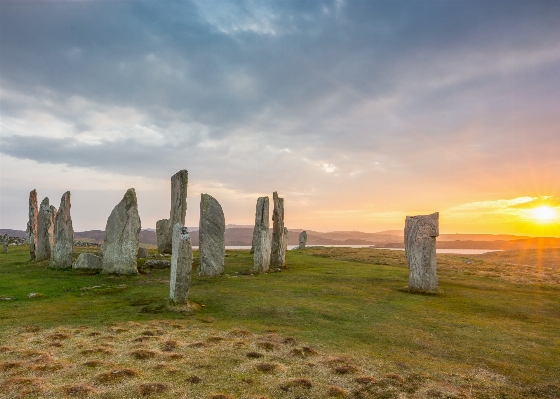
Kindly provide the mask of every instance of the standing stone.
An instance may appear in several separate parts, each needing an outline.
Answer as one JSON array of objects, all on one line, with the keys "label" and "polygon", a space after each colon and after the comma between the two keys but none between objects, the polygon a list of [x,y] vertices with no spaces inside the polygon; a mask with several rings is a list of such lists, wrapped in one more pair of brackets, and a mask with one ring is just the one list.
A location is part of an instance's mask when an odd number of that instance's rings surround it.
[{"label": "standing stone", "polygon": [[77,259],[72,265],[72,269],[80,269],[100,271],[102,270],[103,266],[102,258],[93,254],[89,253],[80,253]]},{"label": "standing stone", "polygon": [[306,248],[307,238],[307,233],[306,231],[302,231],[299,235],[299,244],[298,249],[302,250]]},{"label": "standing stone", "polygon": [[274,207],[272,219],[273,221],[273,228],[271,248],[271,267],[276,268],[285,268],[285,249],[284,244],[285,236],[284,221],[284,199],[279,197],[276,191],[273,194]]},{"label": "standing stone", "polygon": [[216,199],[209,195],[201,193],[199,228],[199,263],[198,276],[211,277],[218,276],[223,273],[224,269],[225,247],[225,220],[223,211],[221,206]]},{"label": "standing stone", "polygon": [[256,208],[255,224],[253,238],[253,244],[254,252],[253,256],[254,262],[254,266],[253,271],[257,273],[262,273],[268,271],[270,266],[271,247],[271,243],[269,231],[269,197],[259,197],[257,201]]},{"label": "standing stone", "polygon": [[173,227],[172,242],[172,252],[170,272],[170,301],[175,304],[188,304],[188,292],[191,281],[192,257],[192,246],[190,237],[188,233],[188,229],[180,223],[176,223]]},{"label": "standing stone", "polygon": [[289,232],[287,228],[285,226],[284,228],[284,232],[283,245],[283,250],[285,255],[287,250],[289,238]]},{"label": "standing stone", "polygon": [[5,234],[2,239],[3,245],[3,253],[8,253],[9,240],[10,238],[8,234]]},{"label": "standing stone", "polygon": [[53,244],[49,267],[59,269],[72,268],[73,237],[74,233],[73,229],[70,211],[71,206],[70,201],[70,193],[68,190],[62,197],[58,212],[56,213],[53,232]]},{"label": "standing stone", "polygon": [[406,257],[409,269],[409,288],[425,291],[430,291],[437,290],[438,284],[436,257],[436,238],[439,234],[439,213],[436,212],[430,215],[407,216],[405,222],[404,237]]},{"label": "standing stone", "polygon": [[137,256],[139,241],[139,235],[141,228],[141,221],[138,212],[137,200],[135,191],[132,187],[126,193],[120,203],[114,208],[107,221],[103,249],[103,273],[126,274],[137,274],[137,269],[136,256]]},{"label": "standing stone", "polygon": [[170,219],[163,219],[156,222],[156,231],[158,251],[160,253],[171,253],[172,247],[172,232],[173,226],[177,223],[184,225],[185,221],[187,206],[186,200],[187,198],[188,172],[187,170],[181,170],[171,177],[171,202]]},{"label": "standing stone", "polygon": [[30,256],[30,260],[35,260],[36,255],[35,253],[37,242],[37,228],[38,216],[37,193],[35,189],[30,192],[29,199],[28,221],[27,225],[26,232],[27,241],[29,245]]},{"label": "standing stone", "polygon": [[138,250],[137,258],[147,258],[148,255],[147,248],[143,247],[139,247]]},{"label": "standing stone", "polygon": [[36,260],[39,262],[50,258],[51,254],[53,230],[52,215],[52,208],[49,204],[49,200],[46,196],[41,203],[38,213],[37,230],[37,242],[35,250]]}]

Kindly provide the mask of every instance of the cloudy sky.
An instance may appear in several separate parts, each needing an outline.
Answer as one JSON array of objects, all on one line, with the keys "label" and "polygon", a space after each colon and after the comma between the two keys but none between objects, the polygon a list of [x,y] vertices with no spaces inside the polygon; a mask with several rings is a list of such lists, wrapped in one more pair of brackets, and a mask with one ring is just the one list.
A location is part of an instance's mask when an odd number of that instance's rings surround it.
[{"label": "cloudy sky", "polygon": [[[195,0],[191,1],[0,1],[0,6],[1,228],[26,229],[28,191],[37,188],[39,201],[46,195],[57,208],[64,190],[71,190],[74,230],[104,229],[108,215],[130,186],[136,188],[143,228],[154,228],[157,220],[169,216],[170,176],[182,168],[189,171],[187,225],[198,225],[200,192],[210,193],[222,203],[227,223],[253,224],[256,198],[277,191],[285,200],[287,227],[325,231],[344,230],[378,231],[403,228],[405,215],[440,212],[441,233],[474,232],[560,235],[560,226],[554,216],[560,200],[560,1],[369,1],[333,0],[259,1]],[[532,208],[546,206],[541,223]]]}]

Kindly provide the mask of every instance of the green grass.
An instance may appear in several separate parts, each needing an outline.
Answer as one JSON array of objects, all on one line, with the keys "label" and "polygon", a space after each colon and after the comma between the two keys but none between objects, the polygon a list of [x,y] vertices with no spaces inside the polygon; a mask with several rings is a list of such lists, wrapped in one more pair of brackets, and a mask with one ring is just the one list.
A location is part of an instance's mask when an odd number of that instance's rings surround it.
[{"label": "green grass", "polygon": [[[134,322],[145,323],[160,320],[182,321],[188,326],[223,331],[242,328],[258,334],[274,333],[311,344],[323,353],[350,356],[366,369],[381,375],[413,376],[419,375],[460,388],[466,397],[494,398],[557,397],[560,393],[560,287],[556,284],[510,281],[515,265],[485,262],[474,256],[466,268],[467,257],[442,257],[439,274],[440,290],[439,295],[417,295],[405,292],[408,275],[402,255],[390,251],[345,249],[289,251],[287,257],[288,269],[281,272],[253,276],[245,273],[252,265],[252,258],[248,251],[227,251],[225,276],[218,278],[194,278],[188,299],[202,307],[191,314],[172,312],[166,308],[169,270],[154,270],[149,274],[130,277],[120,277],[47,269],[48,262],[28,263],[27,246],[10,247],[10,253],[0,255],[0,342],[32,326],[48,329],[86,327],[103,328],[113,323]],[[477,274],[476,271],[492,266],[492,274]],[[446,397],[432,393],[414,397]],[[31,292],[40,293],[40,297],[28,298]]]}]

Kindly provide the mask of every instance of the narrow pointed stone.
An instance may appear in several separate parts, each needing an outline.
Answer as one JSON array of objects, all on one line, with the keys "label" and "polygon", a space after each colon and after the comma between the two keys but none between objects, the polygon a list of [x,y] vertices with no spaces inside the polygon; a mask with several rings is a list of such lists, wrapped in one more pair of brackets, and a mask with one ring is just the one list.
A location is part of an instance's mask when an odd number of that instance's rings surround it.
[{"label": "narrow pointed stone", "polygon": [[406,257],[409,269],[409,288],[424,291],[433,291],[438,289],[438,282],[436,256],[436,237],[439,236],[439,213],[436,212],[430,215],[407,216],[405,222],[404,237]]},{"label": "narrow pointed stone", "polygon": [[8,234],[7,233],[2,237],[3,249],[3,253],[8,253],[8,249],[9,243],[10,238]]},{"label": "narrow pointed stone", "polygon": [[126,193],[121,201],[113,210],[107,221],[103,249],[103,273],[120,274],[137,274],[137,267],[136,259],[139,243],[139,235],[141,228],[141,221],[138,212],[137,200],[135,191],[132,187]]},{"label": "narrow pointed stone", "polygon": [[156,223],[156,231],[158,250],[159,253],[171,253],[172,247],[172,232],[173,226],[177,223],[185,224],[185,220],[187,208],[187,202],[188,170],[181,170],[171,177],[171,206],[169,219],[162,219]]},{"label": "narrow pointed stone", "polygon": [[52,207],[50,206],[48,197],[45,197],[41,203],[38,213],[37,230],[37,244],[35,250],[36,260],[38,262],[49,259],[51,255],[53,228]]},{"label": "narrow pointed stone", "polygon": [[302,250],[306,248],[307,238],[307,233],[306,231],[302,231],[299,235],[299,244],[298,249]]},{"label": "narrow pointed stone", "polygon": [[200,210],[199,233],[199,262],[198,275],[206,277],[214,277],[222,274],[224,270],[225,248],[225,242],[224,238],[225,232],[225,220],[222,208],[218,201],[209,194],[201,194]]},{"label": "narrow pointed stone", "polygon": [[70,210],[71,206],[70,201],[70,192],[68,191],[62,196],[60,206],[56,214],[55,219],[53,233],[53,244],[50,261],[50,267],[59,269],[72,268],[73,237],[74,235]]},{"label": "narrow pointed stone", "polygon": [[257,201],[256,207],[255,224],[253,236],[253,256],[254,264],[253,271],[257,273],[267,272],[270,266],[271,246],[271,241],[269,231],[269,197],[259,197]]},{"label": "narrow pointed stone", "polygon": [[273,197],[274,207],[272,219],[273,221],[273,228],[271,248],[271,257],[270,266],[273,268],[285,268],[285,240],[284,236],[285,232],[284,227],[284,199],[278,196],[277,192],[273,192]]},{"label": "narrow pointed stone", "polygon": [[188,293],[191,281],[192,257],[192,246],[190,237],[188,233],[188,229],[180,223],[176,223],[173,227],[172,244],[172,253],[170,271],[170,293],[169,298],[172,303],[177,304],[188,304]]},{"label": "narrow pointed stone", "polygon": [[37,193],[35,189],[30,192],[29,198],[28,221],[26,231],[26,235],[29,246],[30,256],[30,260],[35,260],[36,254],[35,254],[37,243],[37,232],[38,214],[38,210]]}]

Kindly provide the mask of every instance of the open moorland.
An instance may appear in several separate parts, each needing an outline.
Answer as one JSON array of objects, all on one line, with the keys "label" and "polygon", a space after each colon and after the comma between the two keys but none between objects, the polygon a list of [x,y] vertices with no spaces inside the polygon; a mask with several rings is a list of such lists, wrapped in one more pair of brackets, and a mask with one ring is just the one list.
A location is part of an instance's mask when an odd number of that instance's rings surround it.
[{"label": "open moorland", "polygon": [[302,251],[287,251],[288,269],[278,273],[251,275],[252,258],[248,251],[228,251],[223,278],[194,278],[189,295],[191,309],[168,307],[169,270],[156,270],[130,278],[47,269],[47,262],[28,263],[28,246],[10,247],[9,254],[0,254],[0,398],[65,398],[76,397],[109,398],[314,398],[559,398],[560,390],[560,249],[513,251],[466,256],[438,255],[440,290],[437,295],[419,295],[405,292],[408,274],[403,252],[376,249],[312,248]]}]

